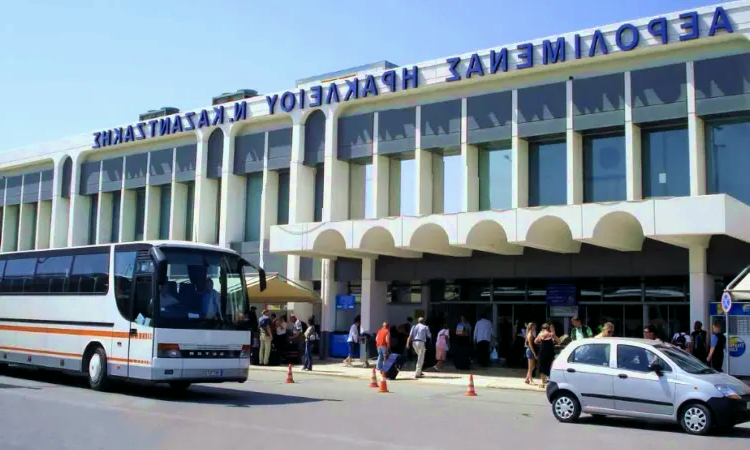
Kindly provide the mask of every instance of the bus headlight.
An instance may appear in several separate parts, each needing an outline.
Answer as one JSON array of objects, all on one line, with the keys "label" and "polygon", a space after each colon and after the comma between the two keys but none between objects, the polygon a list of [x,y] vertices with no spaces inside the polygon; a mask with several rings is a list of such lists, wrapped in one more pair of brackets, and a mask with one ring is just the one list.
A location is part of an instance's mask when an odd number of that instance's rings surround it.
[{"label": "bus headlight", "polygon": [[181,352],[178,344],[157,344],[157,357],[162,358],[181,358]]},{"label": "bus headlight", "polygon": [[240,354],[239,358],[250,358],[251,354],[251,346],[249,345],[243,345]]}]

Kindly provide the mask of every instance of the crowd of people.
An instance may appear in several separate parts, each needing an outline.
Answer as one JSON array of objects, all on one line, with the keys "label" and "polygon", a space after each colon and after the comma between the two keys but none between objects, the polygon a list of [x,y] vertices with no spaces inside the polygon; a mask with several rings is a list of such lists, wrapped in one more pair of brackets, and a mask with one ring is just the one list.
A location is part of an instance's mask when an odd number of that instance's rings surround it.
[{"label": "crowd of people", "polygon": [[252,306],[250,313],[251,331],[258,336],[258,342],[254,347],[258,348],[258,365],[272,365],[271,353],[275,349],[278,359],[273,363],[278,364],[291,353],[295,359],[303,361],[303,370],[312,370],[313,353],[315,346],[319,340],[319,336],[315,324],[314,316],[309,317],[306,323],[292,314],[288,319],[286,315],[277,316],[267,310],[263,310],[260,317],[256,317],[256,308]]}]

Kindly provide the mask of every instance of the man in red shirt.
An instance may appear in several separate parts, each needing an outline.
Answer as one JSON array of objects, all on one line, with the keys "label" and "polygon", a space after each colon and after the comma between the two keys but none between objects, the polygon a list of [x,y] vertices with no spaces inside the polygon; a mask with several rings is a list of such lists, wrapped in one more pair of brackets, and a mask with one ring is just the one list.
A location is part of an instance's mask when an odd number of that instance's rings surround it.
[{"label": "man in red shirt", "polygon": [[381,371],[383,367],[383,364],[388,355],[390,347],[390,334],[389,325],[387,322],[383,322],[382,328],[377,332],[376,337],[376,343],[378,355],[376,367],[376,371]]}]

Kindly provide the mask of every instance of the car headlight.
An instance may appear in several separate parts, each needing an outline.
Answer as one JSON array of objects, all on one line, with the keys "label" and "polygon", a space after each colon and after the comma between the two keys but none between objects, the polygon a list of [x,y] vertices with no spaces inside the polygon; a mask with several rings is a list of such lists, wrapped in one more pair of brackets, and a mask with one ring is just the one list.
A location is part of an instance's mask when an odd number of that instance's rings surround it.
[{"label": "car headlight", "polygon": [[716,389],[725,397],[735,399],[740,399],[741,397],[740,393],[734,388],[730,386],[726,385],[715,385]]}]

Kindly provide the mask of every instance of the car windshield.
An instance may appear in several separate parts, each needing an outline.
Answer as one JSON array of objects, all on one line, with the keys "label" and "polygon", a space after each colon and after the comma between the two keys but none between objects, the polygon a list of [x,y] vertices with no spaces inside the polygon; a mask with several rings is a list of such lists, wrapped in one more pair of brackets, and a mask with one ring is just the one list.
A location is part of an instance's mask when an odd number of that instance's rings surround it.
[{"label": "car windshield", "polygon": [[714,373],[714,370],[710,368],[695,357],[680,349],[674,347],[660,346],[654,347],[662,352],[675,364],[684,371],[691,374],[709,374]]},{"label": "car windshield", "polygon": [[159,282],[159,294],[156,318],[156,326],[160,328],[241,330],[249,328],[247,294],[243,275],[239,265],[239,257],[229,253],[188,249],[174,249],[164,248],[163,252],[167,260],[166,279]]}]

